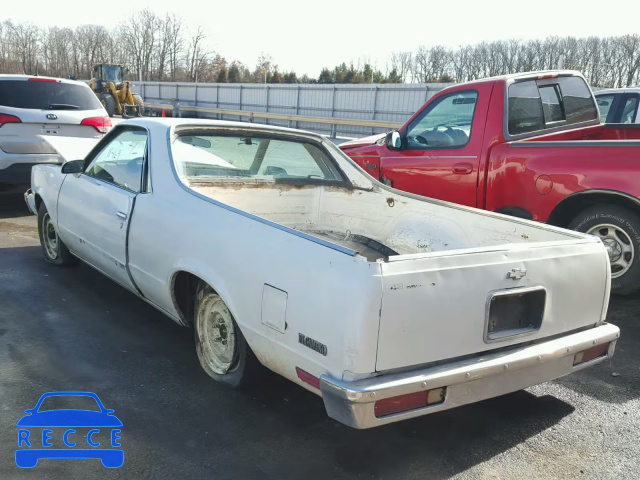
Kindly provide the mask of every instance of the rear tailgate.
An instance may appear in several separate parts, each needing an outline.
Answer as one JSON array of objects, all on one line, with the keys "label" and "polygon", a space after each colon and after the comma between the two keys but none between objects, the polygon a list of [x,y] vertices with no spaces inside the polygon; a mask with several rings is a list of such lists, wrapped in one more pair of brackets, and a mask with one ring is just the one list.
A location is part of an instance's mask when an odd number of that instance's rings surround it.
[{"label": "rear tailgate", "polygon": [[[585,238],[569,241],[508,245],[500,247],[451,252],[447,254],[432,254],[391,257],[388,263],[382,264],[383,291],[376,370],[381,371],[417,365],[479,353],[561,334],[598,323],[605,317],[608,303],[610,275],[608,257],[602,244],[596,239]],[[518,295],[508,295],[504,303],[500,297],[503,293],[514,294],[519,291]],[[536,308],[540,309],[540,323],[536,324]],[[520,317],[526,321],[517,324]]]}]

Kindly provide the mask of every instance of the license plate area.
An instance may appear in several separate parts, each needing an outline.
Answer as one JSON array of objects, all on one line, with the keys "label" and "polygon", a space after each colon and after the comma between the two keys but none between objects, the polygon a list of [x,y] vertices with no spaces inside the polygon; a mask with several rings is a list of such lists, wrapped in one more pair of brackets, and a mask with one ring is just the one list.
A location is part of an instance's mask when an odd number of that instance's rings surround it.
[{"label": "license plate area", "polygon": [[540,329],[544,314],[546,299],[546,290],[542,287],[531,287],[527,288],[518,288],[498,291],[491,294],[487,302],[487,307],[485,331],[485,343],[491,343],[509,339],[534,333]]}]

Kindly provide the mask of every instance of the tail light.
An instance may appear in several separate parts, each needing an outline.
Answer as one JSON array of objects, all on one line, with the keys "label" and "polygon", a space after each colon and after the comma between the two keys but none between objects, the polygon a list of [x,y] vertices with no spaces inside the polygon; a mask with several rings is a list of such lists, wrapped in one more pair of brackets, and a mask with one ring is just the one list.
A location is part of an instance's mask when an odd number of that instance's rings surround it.
[{"label": "tail light", "polygon": [[376,417],[378,418],[397,413],[413,410],[424,407],[443,403],[445,399],[446,387],[443,387],[389,398],[377,401],[374,408]]},{"label": "tail light", "polygon": [[112,123],[109,117],[105,116],[106,117],[92,117],[82,120],[81,124],[84,125],[93,126],[99,133],[106,134],[111,129]]},{"label": "tail light", "polygon": [[296,370],[298,378],[304,382],[318,389],[320,388],[320,379],[303,370],[296,366]]},{"label": "tail light", "polygon": [[607,344],[602,344],[583,351],[579,352],[575,355],[573,365],[575,366],[593,360],[597,358],[603,357],[607,354],[610,344],[611,343],[605,343]]},{"label": "tail light", "polygon": [[53,83],[57,83],[60,81],[59,80],[47,78],[37,77],[33,77],[28,79],[29,82],[36,82]]},{"label": "tail light", "polygon": [[0,127],[7,123],[22,123],[20,118],[17,118],[19,117],[13,115],[3,114],[0,113]]}]

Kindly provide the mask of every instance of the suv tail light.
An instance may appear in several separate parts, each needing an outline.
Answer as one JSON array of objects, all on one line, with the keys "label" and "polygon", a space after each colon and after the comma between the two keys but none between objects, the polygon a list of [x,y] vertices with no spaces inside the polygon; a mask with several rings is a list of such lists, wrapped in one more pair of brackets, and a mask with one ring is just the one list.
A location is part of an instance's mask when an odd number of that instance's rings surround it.
[{"label": "suv tail light", "polygon": [[35,77],[31,77],[33,78],[29,78],[28,81],[33,82],[38,82],[53,83],[57,83],[60,81],[59,80],[47,78]]},{"label": "suv tail light", "polygon": [[93,126],[99,133],[105,134],[111,129],[112,123],[109,117],[105,116],[106,117],[92,117],[82,120],[81,124],[84,125]]},{"label": "suv tail light", "polygon": [[7,123],[22,123],[20,118],[17,117],[17,116],[5,114],[0,113],[0,127]]}]

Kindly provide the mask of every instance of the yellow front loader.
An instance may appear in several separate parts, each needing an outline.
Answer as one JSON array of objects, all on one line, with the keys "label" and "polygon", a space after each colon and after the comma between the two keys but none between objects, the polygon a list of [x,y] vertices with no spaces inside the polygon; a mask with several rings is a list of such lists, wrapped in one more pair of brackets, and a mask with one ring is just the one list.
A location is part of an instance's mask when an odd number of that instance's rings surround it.
[{"label": "yellow front loader", "polygon": [[142,97],[136,94],[132,94],[130,87],[129,82],[124,81],[124,69],[123,65],[111,64],[98,64],[93,66],[93,73],[92,78],[89,83],[90,87],[98,97],[107,111],[109,117],[118,114],[125,118],[135,116],[142,116],[144,113],[144,105]]}]

